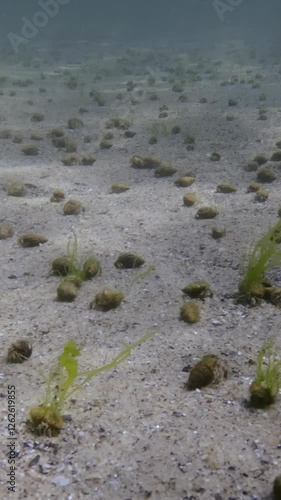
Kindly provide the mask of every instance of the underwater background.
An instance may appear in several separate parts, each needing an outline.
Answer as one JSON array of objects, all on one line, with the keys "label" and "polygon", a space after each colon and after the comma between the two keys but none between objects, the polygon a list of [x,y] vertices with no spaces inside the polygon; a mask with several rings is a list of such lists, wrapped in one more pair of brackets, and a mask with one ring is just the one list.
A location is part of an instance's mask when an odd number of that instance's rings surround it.
[{"label": "underwater background", "polygon": [[[164,38],[171,40],[205,41],[221,37],[226,39],[235,38],[242,36],[249,39],[280,41],[280,32],[279,27],[281,12],[281,6],[279,0],[177,0],[173,1],[167,0],[142,1],[130,0],[111,1],[87,0],[65,0],[60,6],[60,12],[40,31],[39,38],[55,40],[70,39],[74,40],[81,39],[93,40],[98,39],[111,39],[122,41],[135,39],[142,40]],[[0,37],[4,42],[8,31],[19,32],[22,25],[21,16],[31,19],[34,13],[40,9],[40,0],[27,0],[23,2],[19,0],[2,0],[0,23],[1,33]],[[41,0],[43,4],[48,4],[47,0]]]},{"label": "underwater background", "polygon": [[[0,0],[0,330],[1,352],[0,381],[0,499],[10,500],[7,474],[16,499],[119,500],[281,500],[281,391],[281,92],[281,1],[269,0]],[[17,442],[9,447],[9,423],[14,418]],[[15,460],[15,472],[9,461]]]}]

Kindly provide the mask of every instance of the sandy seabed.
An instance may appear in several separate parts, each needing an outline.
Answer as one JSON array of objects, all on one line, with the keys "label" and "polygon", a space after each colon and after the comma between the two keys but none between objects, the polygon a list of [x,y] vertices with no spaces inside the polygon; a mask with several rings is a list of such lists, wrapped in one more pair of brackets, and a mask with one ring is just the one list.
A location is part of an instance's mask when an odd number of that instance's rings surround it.
[{"label": "sandy seabed", "polygon": [[[9,498],[7,479],[9,471],[7,390],[10,383],[16,386],[16,490],[12,498],[52,499],[141,500],[211,500],[270,499],[274,477],[281,473],[280,400],[264,411],[246,408],[250,384],[255,375],[257,355],[263,344],[273,335],[280,348],[280,310],[267,302],[251,309],[237,304],[233,298],[240,278],[239,261],[250,244],[278,220],[278,209],[281,204],[279,163],[268,163],[278,177],[272,184],[264,186],[270,190],[267,203],[256,203],[254,193],[247,193],[247,186],[256,179],[256,173],[244,169],[257,153],[271,157],[281,136],[280,61],[260,56],[239,41],[197,50],[193,47],[135,46],[128,53],[126,46],[115,47],[105,44],[65,44],[50,51],[40,47],[29,48],[29,52],[1,63],[1,130],[10,130],[10,137],[0,140],[0,223],[13,226],[13,237],[0,241],[1,288],[0,329],[2,348],[1,385],[1,499]],[[153,329],[158,332],[115,369],[95,378],[64,404],[65,424],[59,437],[35,436],[28,431],[25,424],[30,407],[39,403],[44,395],[44,378],[68,339],[73,339],[83,348],[78,364],[84,371],[110,361],[123,348],[122,341],[133,342]],[[52,259],[63,254],[74,231],[77,237],[80,255],[93,254],[101,261],[102,274],[83,284],[75,301],[71,303],[58,302],[55,295],[60,279],[50,274]],[[184,387],[189,375],[182,368],[193,366],[206,352],[218,355],[228,366],[228,378],[219,384],[190,392]],[[179,320],[179,310],[185,299],[181,290],[187,283],[199,279],[208,281],[215,295],[200,303],[201,320],[192,326]],[[48,133],[59,126],[76,145],[78,157],[94,155],[97,161],[91,166],[66,166],[61,162],[66,153],[54,147]],[[116,309],[105,313],[88,307],[98,290],[106,286],[120,288],[126,295],[125,301]],[[139,170],[129,167],[132,155],[151,156],[176,168],[178,173],[168,178],[156,178],[152,170]],[[134,252],[146,260],[141,272],[152,265],[155,269],[144,277],[131,282],[141,270],[119,270],[113,264],[121,252]],[[22,364],[8,364],[5,360],[8,346],[20,338],[28,338],[33,344],[33,356]],[[117,116],[129,120],[135,137],[125,138],[123,130],[113,129],[112,149],[103,150],[99,147],[109,119]],[[81,200],[84,210],[79,215],[63,216],[63,203],[50,203],[51,192],[57,188],[64,190],[66,197]],[[44,234],[49,241],[37,248],[21,248],[17,238],[26,231]],[[199,220],[194,216],[201,205],[214,205],[219,213],[215,220]],[[174,182],[176,178],[191,171],[197,178],[191,188],[178,188]],[[27,194],[23,197],[8,196],[7,187],[14,181],[25,183]],[[236,184],[237,192],[232,194],[217,193],[216,186],[224,181]],[[183,196],[188,190],[196,194],[198,201],[193,207],[183,206]],[[118,195],[111,192],[112,182],[125,182],[132,188]],[[94,88],[105,96],[105,106],[99,106],[88,94]],[[211,238],[213,225],[226,227],[226,236],[218,240]],[[38,156],[24,156],[21,149],[31,143],[39,148]],[[84,125],[73,131],[66,127],[71,117],[79,117]],[[195,137],[195,150],[188,150],[183,138],[188,131]],[[171,79],[185,80],[183,93],[173,92]],[[78,88],[71,89],[66,84],[72,76],[78,79]],[[33,113],[44,113],[44,120],[37,123],[31,121]],[[258,120],[260,106],[266,108],[267,120]],[[209,157],[214,151],[221,154],[221,160],[213,163]],[[159,118],[159,108],[166,105],[167,118]],[[35,132],[42,135],[42,141],[31,141],[30,136]],[[178,135],[169,132],[176,124],[182,129]],[[157,135],[157,144],[149,145],[150,135]],[[17,145],[12,138],[22,134],[23,142]],[[149,74],[156,79],[152,87],[146,82]],[[116,59],[122,57],[121,70],[116,71]],[[228,107],[229,98],[237,99],[237,106]],[[134,81],[134,89],[127,91],[127,80]],[[26,87],[15,81],[32,79]],[[184,74],[175,68],[181,65],[188,71]],[[276,284],[281,277],[277,269],[274,278]],[[186,94],[186,102],[178,101],[181,94]],[[84,143],[84,136],[92,137],[91,143]],[[150,100],[153,93],[157,94],[158,100]],[[78,113],[82,106],[89,112]]]}]

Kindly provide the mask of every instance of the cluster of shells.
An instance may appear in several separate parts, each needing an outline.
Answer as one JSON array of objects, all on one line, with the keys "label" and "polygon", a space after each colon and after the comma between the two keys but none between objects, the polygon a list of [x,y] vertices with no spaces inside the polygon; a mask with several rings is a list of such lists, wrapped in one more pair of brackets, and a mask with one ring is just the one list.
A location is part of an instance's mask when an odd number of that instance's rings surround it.
[{"label": "cluster of shells", "polygon": [[[83,280],[89,280],[98,275],[102,275],[101,265],[98,259],[93,256],[87,256],[82,263],[81,268],[74,269],[69,257],[65,256],[61,256],[54,259],[52,263],[52,272],[60,276],[65,276],[57,288],[57,296],[60,301],[73,302],[77,296],[78,291],[82,284]],[[96,293],[95,297],[90,303],[90,308],[95,307],[104,311],[108,311],[119,306],[126,296],[121,290],[113,288],[105,288]],[[143,265],[145,261],[140,257],[131,253],[122,253],[114,263],[115,267],[119,269],[134,269]]]}]

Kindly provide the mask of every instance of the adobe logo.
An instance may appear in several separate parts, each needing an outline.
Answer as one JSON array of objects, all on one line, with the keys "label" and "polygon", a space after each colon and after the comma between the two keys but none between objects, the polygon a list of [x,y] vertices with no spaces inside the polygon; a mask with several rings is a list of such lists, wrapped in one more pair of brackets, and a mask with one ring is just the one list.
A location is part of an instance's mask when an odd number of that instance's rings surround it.
[{"label": "adobe logo", "polygon": [[31,20],[24,16],[21,18],[22,24],[21,33],[17,34],[13,32],[8,33],[7,37],[16,55],[19,51],[19,46],[26,43],[37,35],[38,31],[46,26],[51,18],[54,18],[59,12],[61,6],[68,4],[72,0],[38,0],[38,6],[43,10],[39,10],[34,13]]}]

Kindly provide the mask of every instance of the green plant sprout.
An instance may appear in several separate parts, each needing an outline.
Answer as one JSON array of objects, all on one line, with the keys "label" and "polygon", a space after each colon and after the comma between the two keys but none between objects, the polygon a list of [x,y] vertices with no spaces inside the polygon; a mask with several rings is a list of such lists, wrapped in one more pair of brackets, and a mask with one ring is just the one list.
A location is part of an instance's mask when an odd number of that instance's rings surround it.
[{"label": "green plant sprout", "polygon": [[101,270],[99,261],[92,255],[88,254],[82,259],[78,257],[78,240],[76,235],[74,231],[73,236],[73,241],[69,240],[67,247],[66,256],[68,268],[67,276],[74,276],[78,278],[83,281],[86,279],[90,279],[98,274],[101,274]]},{"label": "green plant sprout", "polygon": [[[77,391],[81,390],[84,385],[101,372],[113,369],[129,357],[134,349],[155,335],[159,329],[149,332],[132,344],[125,345],[124,349],[110,362],[98,368],[82,372],[78,371],[78,358],[81,352],[75,341],[71,340],[65,343],[63,353],[58,356],[55,368],[50,369],[46,382],[46,393],[43,403],[30,409],[28,423],[30,430],[40,435],[57,436],[60,432],[63,426],[63,419],[61,414],[65,401]],[[76,383],[77,379],[82,379],[82,381]]]},{"label": "green plant sprout", "polygon": [[154,270],[155,270],[155,266],[153,265],[149,265],[145,272],[139,273],[131,280],[129,289],[131,290],[132,287],[135,282],[146,277]]},{"label": "green plant sprout", "polygon": [[256,376],[250,387],[250,405],[256,407],[262,407],[274,403],[275,399],[278,394],[281,387],[281,361],[277,355],[276,347],[271,339],[262,347],[258,354],[257,363],[257,369]]},{"label": "green plant sprout", "polygon": [[73,242],[71,238],[67,243],[66,256],[69,267],[69,271],[68,274],[76,276],[82,280],[86,279],[85,278],[85,274],[82,268],[82,266],[79,258],[78,257],[78,241],[77,236],[75,232],[73,232]]},{"label": "green plant sprout", "polygon": [[277,221],[279,222],[271,228],[269,230],[249,251],[248,255],[241,267],[244,276],[242,280],[239,284],[239,293],[249,299],[252,297],[263,298],[265,290],[264,291],[263,281],[265,273],[270,269],[281,264],[281,250],[276,244],[280,243],[281,233],[281,221]]}]

